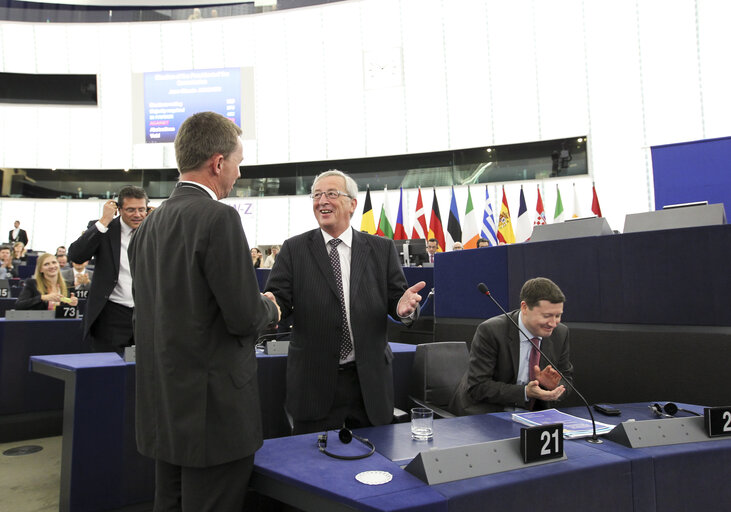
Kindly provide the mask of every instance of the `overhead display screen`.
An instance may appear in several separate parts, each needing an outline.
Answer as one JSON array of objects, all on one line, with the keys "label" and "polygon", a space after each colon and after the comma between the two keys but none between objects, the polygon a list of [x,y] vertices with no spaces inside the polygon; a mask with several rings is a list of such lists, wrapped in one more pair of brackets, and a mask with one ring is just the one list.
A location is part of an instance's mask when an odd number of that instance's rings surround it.
[{"label": "overhead display screen", "polygon": [[187,117],[198,112],[213,111],[225,116],[232,120],[237,126],[241,126],[241,68],[223,68],[219,69],[156,72],[144,73],[145,137],[146,143],[169,143],[174,141],[178,128]]}]

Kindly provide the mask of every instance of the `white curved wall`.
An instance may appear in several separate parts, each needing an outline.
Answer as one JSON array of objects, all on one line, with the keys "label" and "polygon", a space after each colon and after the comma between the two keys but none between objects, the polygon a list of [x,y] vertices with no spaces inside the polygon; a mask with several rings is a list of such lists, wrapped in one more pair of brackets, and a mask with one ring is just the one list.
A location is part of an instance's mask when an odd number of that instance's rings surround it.
[{"label": "white curved wall", "polygon": [[[356,0],[349,2],[235,18],[179,22],[120,24],[52,24],[0,23],[0,71],[40,73],[96,73],[99,77],[99,107],[0,106],[0,167],[137,168],[175,167],[171,145],[137,145],[132,141],[133,72],[237,66],[254,68],[255,139],[245,141],[245,164],[255,164],[360,157],[474,147],[589,134],[590,166],[610,226],[621,229],[624,215],[653,207],[650,145],[730,135],[731,131],[731,74],[726,60],[731,37],[725,22],[731,18],[731,4],[722,0],[616,0],[608,3],[589,0]],[[536,204],[533,183],[525,187],[529,210]],[[517,212],[517,193],[508,192],[513,213]],[[590,188],[590,179],[578,179],[576,187]],[[554,181],[545,181],[545,194],[551,194]],[[385,66],[385,72],[371,72],[375,65]],[[548,211],[555,202],[544,196]],[[448,201],[440,205],[446,215]]]}]

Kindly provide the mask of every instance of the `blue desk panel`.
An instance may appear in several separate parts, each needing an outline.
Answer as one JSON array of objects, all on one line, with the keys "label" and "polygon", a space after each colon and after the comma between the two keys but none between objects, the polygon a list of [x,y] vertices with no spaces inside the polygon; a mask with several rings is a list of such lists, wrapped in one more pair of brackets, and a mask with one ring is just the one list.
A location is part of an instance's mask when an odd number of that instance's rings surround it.
[{"label": "blue desk panel", "polygon": [[63,409],[63,386],[59,383],[30,373],[28,369],[29,358],[34,355],[54,353],[85,352],[81,339],[81,320],[63,320],[7,321],[0,319],[0,415],[58,409]]},{"label": "blue desk panel", "polygon": [[[30,357],[32,371],[65,381],[63,454],[62,458],[60,511],[103,510],[152,500],[154,489],[154,465],[152,460],[140,455],[136,448],[134,419],[135,397],[135,363],[125,363],[116,353],[95,353],[40,356]],[[266,438],[287,435],[289,428],[284,412],[286,357],[257,354],[259,390],[264,434]],[[407,394],[408,375],[412,365],[415,346],[392,342],[395,391],[397,404],[408,409]],[[50,381],[45,376],[35,376]]]},{"label": "blue desk panel", "polygon": [[[428,487],[448,500],[449,510],[464,511],[494,510],[523,512],[527,510],[596,511],[636,510],[647,511],[723,510],[731,500],[731,488],[727,482],[731,451],[731,439],[641,449],[631,449],[607,440],[598,445],[582,440],[565,440],[564,445],[567,460]],[[519,436],[521,426],[510,419],[511,412],[434,421],[435,438],[430,442],[411,441],[408,424],[357,429],[357,433],[368,438],[375,444],[378,456],[356,461],[337,461],[318,453],[315,435],[269,440],[256,456],[254,486],[261,491],[274,490],[273,497],[285,499],[293,495],[290,491],[306,492],[323,500],[364,510],[407,510],[408,501],[391,500],[389,508],[367,507],[363,499],[364,490],[353,482],[358,471],[369,469],[385,470],[394,474],[393,495],[403,492],[405,471],[396,469],[420,451]],[[600,417],[601,421],[614,424],[627,419],[655,419],[645,404],[620,405],[623,415],[617,418]],[[337,441],[328,443],[328,449],[340,454],[353,454],[365,448],[358,445],[342,445]],[[567,413],[588,417],[585,408],[568,408]],[[379,492],[387,497],[389,484],[384,484]],[[394,466],[387,466],[390,459],[395,459]],[[696,406],[686,406],[693,410],[702,410]]]},{"label": "blue desk panel", "polygon": [[[275,497],[286,501],[288,494],[283,488],[288,486],[307,491],[323,499],[370,511],[362,502],[364,495],[376,492],[385,495],[402,492],[402,485],[414,485],[413,490],[418,493],[435,492],[448,502],[449,510],[470,511],[494,510],[523,512],[527,510],[596,511],[632,510],[632,475],[630,462],[622,457],[597,451],[586,442],[568,441],[564,445],[568,460],[480,477],[419,488],[420,481],[401,468],[421,451],[446,448],[519,436],[521,426],[490,415],[441,419],[434,421],[434,440],[429,442],[413,441],[410,436],[410,424],[403,424],[357,429],[357,434],[371,440],[377,448],[377,455],[357,461],[340,461],[323,455],[317,451],[315,434],[268,440],[256,456],[254,488],[263,492],[276,486],[266,484],[273,480],[282,485]],[[359,471],[382,470],[394,474],[392,482],[379,486],[375,491],[357,482],[354,477]],[[328,441],[328,449],[335,453],[347,455],[363,452],[364,447],[356,442],[343,446],[332,432]],[[409,510],[410,501],[397,502],[393,499],[388,509],[378,507],[372,510]],[[434,506],[442,502],[431,496],[428,501]]]},{"label": "blue desk panel", "polygon": [[[277,497],[296,506],[302,506],[301,498],[296,492],[303,491],[325,500],[362,510],[394,510],[447,511],[447,506],[445,498],[419,479],[404,471],[396,464],[378,453],[364,459],[348,461],[325,456],[317,450],[317,434],[302,435],[265,441],[264,446],[256,453],[255,470],[251,483],[252,488],[261,491],[268,488],[279,488],[282,493]],[[328,440],[328,450],[339,455],[354,455],[367,452],[367,447],[356,441],[344,446],[338,439],[337,432],[330,432]],[[385,471],[393,474],[393,479],[384,485],[367,485],[356,481],[355,476],[362,471]]]},{"label": "blue desk panel", "polygon": [[[610,441],[594,446],[598,450],[627,459],[632,463],[634,510],[684,511],[689,510],[723,510],[731,501],[731,487],[728,483],[731,464],[731,437],[712,441],[633,449]],[[596,421],[615,424],[632,419],[638,421],[659,419],[649,408],[650,403],[621,404],[622,416],[610,417],[594,412]],[[585,418],[589,417],[585,407],[566,408],[568,413]],[[703,407],[678,403],[677,406],[703,414]],[[675,417],[690,417],[690,414],[680,411]],[[499,413],[506,421],[510,421],[508,413]]]},{"label": "blue desk panel", "polygon": [[500,314],[500,310],[494,305],[490,299],[477,291],[478,283],[485,283],[495,298],[507,309],[518,306],[509,300],[508,261],[508,250],[514,246],[497,246],[484,248],[450,252],[437,254],[434,268],[435,298],[435,316],[443,318],[487,318]]},{"label": "blue desk panel", "polygon": [[499,314],[499,310],[476,290],[478,282],[485,282],[506,310],[519,307],[519,292],[525,280],[539,276],[549,277],[559,285],[567,298],[563,321],[663,325],[730,326],[731,318],[726,307],[728,291],[731,287],[731,274],[728,270],[728,256],[731,252],[731,225],[723,225],[527,243],[439,254],[434,269],[434,280],[436,287],[436,318],[465,319],[487,318]]}]

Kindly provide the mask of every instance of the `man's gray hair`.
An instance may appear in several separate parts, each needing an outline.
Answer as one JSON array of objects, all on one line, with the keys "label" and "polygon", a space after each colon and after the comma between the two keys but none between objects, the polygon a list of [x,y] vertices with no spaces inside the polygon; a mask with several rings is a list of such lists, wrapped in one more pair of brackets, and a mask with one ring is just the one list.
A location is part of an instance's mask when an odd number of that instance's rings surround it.
[{"label": "man's gray hair", "polygon": [[313,192],[316,184],[320,180],[327,177],[332,176],[337,176],[342,177],[345,181],[346,187],[346,191],[352,199],[357,199],[358,193],[358,186],[354,179],[347,175],[341,171],[336,169],[331,169],[318,175],[313,182],[311,189],[311,192]]}]

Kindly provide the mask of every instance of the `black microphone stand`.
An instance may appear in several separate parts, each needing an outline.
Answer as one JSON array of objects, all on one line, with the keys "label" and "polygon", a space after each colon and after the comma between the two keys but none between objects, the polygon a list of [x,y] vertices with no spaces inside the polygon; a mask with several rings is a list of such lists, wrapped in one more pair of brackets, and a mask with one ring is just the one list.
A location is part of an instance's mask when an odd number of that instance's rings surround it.
[{"label": "black microphone stand", "polygon": [[[541,349],[537,346],[533,345],[546,360],[555,370],[559,374],[561,378],[582,400],[589,414],[592,424],[593,432],[593,436],[587,439],[588,442],[599,444],[604,442],[597,436],[596,429],[596,425],[594,417],[588,402],[585,398],[571,382],[570,380],[566,379],[559,369]],[[489,297],[515,327],[529,340],[533,337],[527,336],[526,334],[492,295],[487,287],[484,283],[481,283],[477,286],[479,291]]]}]

